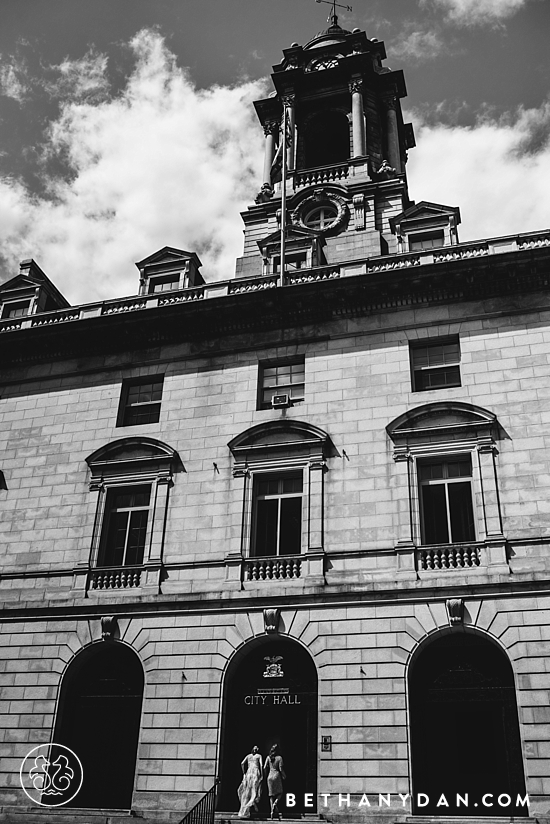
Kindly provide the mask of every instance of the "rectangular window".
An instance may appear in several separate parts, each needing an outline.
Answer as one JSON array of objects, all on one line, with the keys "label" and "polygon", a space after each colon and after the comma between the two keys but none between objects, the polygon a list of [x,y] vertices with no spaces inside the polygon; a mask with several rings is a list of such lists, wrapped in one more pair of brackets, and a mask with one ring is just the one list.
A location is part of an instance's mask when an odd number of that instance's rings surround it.
[{"label": "rectangular window", "polygon": [[271,408],[271,400],[274,395],[288,394],[293,404],[304,399],[305,381],[305,359],[297,361],[285,361],[260,364],[259,375],[259,399],[258,408],[262,409]]},{"label": "rectangular window", "polygon": [[124,381],[123,384],[117,426],[123,426],[157,423],[160,418],[161,403],[164,377],[149,377],[144,379]]},{"label": "rectangular window", "polygon": [[[291,272],[306,268],[307,258],[305,252],[300,254],[293,254],[285,255],[285,269],[287,272]],[[273,258],[273,273],[277,275],[280,271],[280,255]]]},{"label": "rectangular window", "polygon": [[475,532],[471,482],[472,478],[471,456],[467,455],[454,458],[418,462],[418,473],[420,488],[422,543],[426,545],[475,541]]},{"label": "rectangular window", "polygon": [[141,565],[143,561],[149,512],[151,492],[151,485],[138,486],[119,488],[112,488],[107,491],[106,505],[98,563],[98,567],[115,567]]},{"label": "rectangular window", "polygon": [[150,278],[149,283],[149,293],[155,293],[180,289],[180,276],[178,272],[169,276]]},{"label": "rectangular window", "polygon": [[412,387],[414,392],[461,386],[460,367],[460,345],[458,337],[454,338],[438,339],[411,345],[410,351],[412,375]]},{"label": "rectangular window", "polygon": [[444,246],[444,234],[441,230],[440,232],[434,232],[411,235],[409,235],[409,251],[421,251]]},{"label": "rectangular window", "polygon": [[257,476],[254,482],[252,555],[256,557],[268,557],[286,555],[296,555],[301,553],[302,537],[303,481],[303,476],[301,472],[284,475]]},{"label": "rectangular window", "polygon": [[9,302],[4,304],[2,310],[2,319],[10,319],[27,315],[30,307],[30,301],[21,301],[19,302]]}]

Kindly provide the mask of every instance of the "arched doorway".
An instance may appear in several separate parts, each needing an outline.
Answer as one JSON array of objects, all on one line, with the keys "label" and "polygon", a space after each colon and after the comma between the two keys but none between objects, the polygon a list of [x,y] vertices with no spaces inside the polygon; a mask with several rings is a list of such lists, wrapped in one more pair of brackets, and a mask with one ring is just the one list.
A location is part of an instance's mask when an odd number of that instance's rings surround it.
[{"label": "arched doorway", "polygon": [[[409,679],[413,812],[420,815],[475,816],[493,816],[528,815],[528,808],[517,804],[517,796],[525,797],[525,784],[513,671],[507,656],[496,644],[480,634],[465,632],[452,632],[441,636],[421,648],[410,666]],[[467,803],[456,798],[467,798]],[[499,807],[499,796],[504,804]],[[448,807],[441,799],[443,794]]]},{"label": "arched doorway", "polygon": [[350,156],[350,135],[348,118],[344,113],[339,111],[331,110],[314,115],[306,126],[304,144],[305,163],[306,169],[325,165],[331,165],[347,161]]},{"label": "arched doorway", "polygon": [[127,809],[131,807],[140,724],[144,682],[143,668],[137,654],[126,645],[118,642],[106,642],[93,645],[76,657],[67,670],[62,685],[54,741],[69,747],[77,754],[82,763],[84,780],[80,791],[68,806],[77,807]]},{"label": "arched doorway", "polygon": [[[297,817],[304,812],[313,812],[316,807],[304,808],[304,793],[312,793],[312,803],[316,804],[317,758],[317,672],[310,654],[296,641],[278,635],[265,637],[249,643],[235,658],[230,666],[225,680],[220,761],[220,786],[218,809],[225,811],[237,811],[239,807],[237,789],[242,779],[241,762],[254,745],[258,745],[264,761],[272,745],[276,743],[283,758],[287,779],[284,786],[285,793],[295,793],[297,805],[292,808],[292,818]],[[264,781],[260,812],[264,817],[268,817],[269,807],[266,785]]]}]

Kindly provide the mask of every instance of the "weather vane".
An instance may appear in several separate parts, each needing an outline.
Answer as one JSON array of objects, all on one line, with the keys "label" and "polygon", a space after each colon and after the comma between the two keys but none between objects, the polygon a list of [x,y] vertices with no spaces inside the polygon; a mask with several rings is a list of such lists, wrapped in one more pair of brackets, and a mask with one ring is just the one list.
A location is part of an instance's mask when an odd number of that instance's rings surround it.
[{"label": "weather vane", "polygon": [[331,17],[336,20],[336,7],[342,8],[350,12],[354,11],[350,5],[343,5],[335,2],[335,0],[316,0],[317,3],[325,3],[330,5],[333,7]]}]

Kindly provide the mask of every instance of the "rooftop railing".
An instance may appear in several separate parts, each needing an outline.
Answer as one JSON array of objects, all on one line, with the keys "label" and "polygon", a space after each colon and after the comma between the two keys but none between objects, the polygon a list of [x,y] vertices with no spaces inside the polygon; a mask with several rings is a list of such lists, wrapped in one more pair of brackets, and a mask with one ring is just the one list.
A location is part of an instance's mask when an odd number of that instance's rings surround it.
[{"label": "rooftop railing", "polygon": [[396,254],[346,261],[337,266],[331,265],[299,270],[287,273],[281,288],[279,274],[207,283],[201,286],[168,292],[127,297],[9,319],[0,320],[0,334],[79,321],[103,316],[118,315],[173,305],[227,297],[248,293],[315,283],[326,280],[410,269],[501,254],[509,252],[527,252],[542,248],[550,248],[550,230],[467,243],[410,253]]}]

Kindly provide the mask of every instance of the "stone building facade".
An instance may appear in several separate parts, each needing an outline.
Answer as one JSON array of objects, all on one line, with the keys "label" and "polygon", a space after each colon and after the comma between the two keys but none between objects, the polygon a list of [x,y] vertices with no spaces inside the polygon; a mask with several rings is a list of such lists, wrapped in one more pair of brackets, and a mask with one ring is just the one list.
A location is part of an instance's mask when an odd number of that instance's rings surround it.
[{"label": "stone building facade", "polygon": [[[1,821],[96,820],[99,809],[120,822],[131,813],[153,820],[178,820],[220,779],[218,811],[236,814],[241,759],[257,744],[263,756],[277,742],[286,763],[287,816],[498,817],[547,815],[550,790],[550,596],[548,591],[550,527],[550,231],[461,244],[458,208],[409,200],[405,172],[406,150],[415,143],[398,105],[405,92],[402,74],[383,69],[384,46],[360,32],[345,32],[335,20],[306,46],[288,49],[273,76],[278,95],[256,104],[266,134],[266,173],[257,201],[245,214],[245,249],[234,278],[205,284],[197,254],[167,247],[138,264],[141,284],[135,297],[71,307],[33,260],[0,288],[1,594]],[[83,760],[84,784],[62,813],[31,802],[20,785],[20,767],[30,749],[52,741],[72,748]],[[277,263],[281,192],[275,176],[281,106],[292,107],[292,150],[288,152],[288,261]],[[314,134],[331,136],[326,155],[310,135]]]}]

